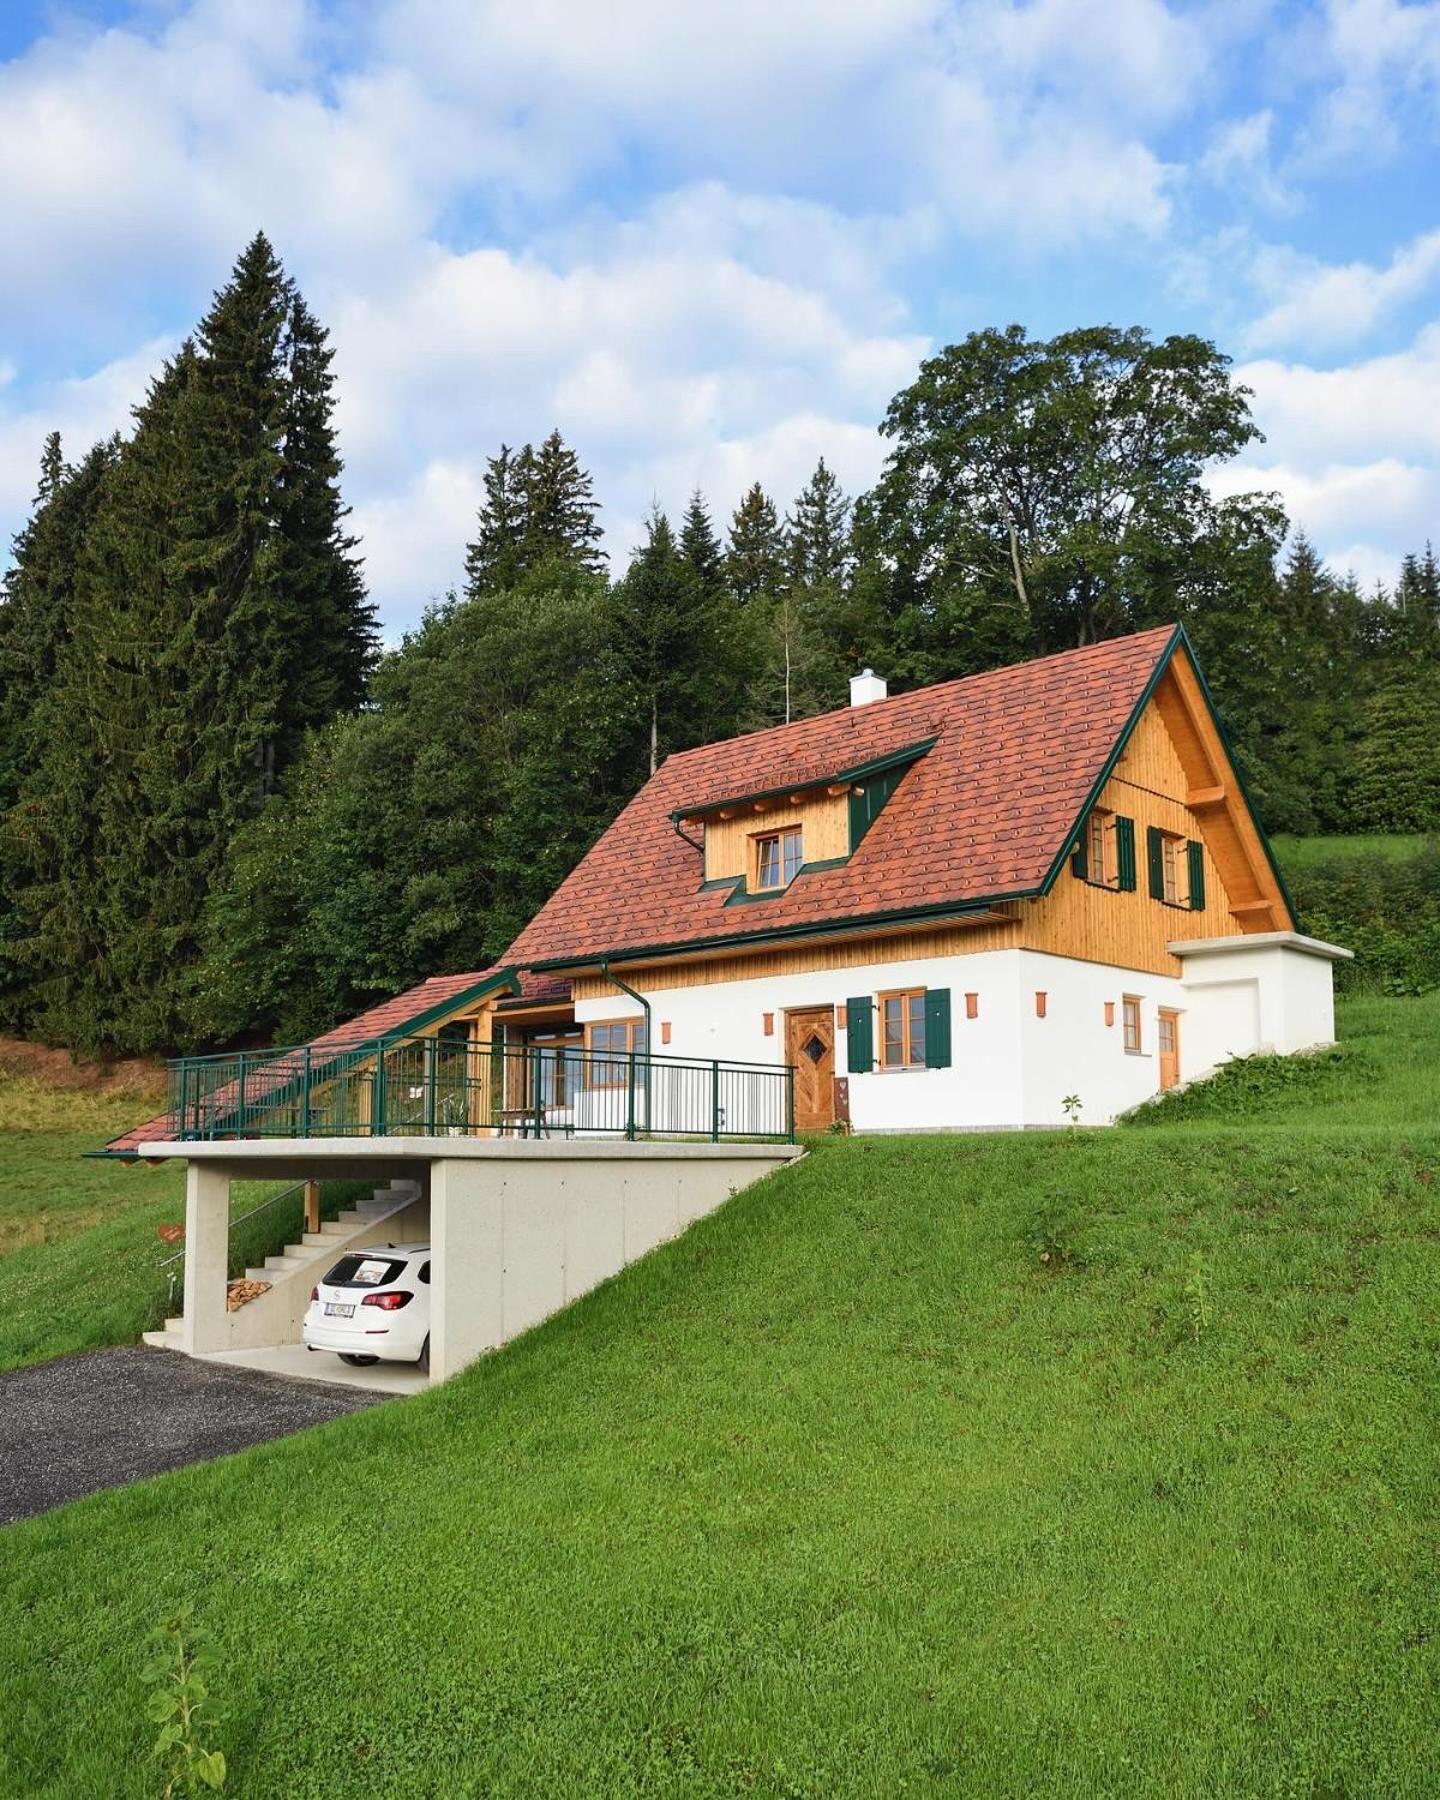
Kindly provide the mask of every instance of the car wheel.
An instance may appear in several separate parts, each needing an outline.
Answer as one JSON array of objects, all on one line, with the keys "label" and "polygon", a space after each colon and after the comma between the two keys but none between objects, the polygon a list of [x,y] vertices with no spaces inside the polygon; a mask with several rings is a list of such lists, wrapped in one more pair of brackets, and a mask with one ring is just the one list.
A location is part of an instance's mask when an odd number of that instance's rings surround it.
[{"label": "car wheel", "polygon": [[372,1355],[345,1353],[338,1353],[341,1361],[349,1365],[357,1367],[364,1367],[376,1364],[380,1361],[378,1356]]},{"label": "car wheel", "polygon": [[417,1366],[428,1373],[430,1362],[430,1337],[427,1332],[420,1355],[417,1361]]}]

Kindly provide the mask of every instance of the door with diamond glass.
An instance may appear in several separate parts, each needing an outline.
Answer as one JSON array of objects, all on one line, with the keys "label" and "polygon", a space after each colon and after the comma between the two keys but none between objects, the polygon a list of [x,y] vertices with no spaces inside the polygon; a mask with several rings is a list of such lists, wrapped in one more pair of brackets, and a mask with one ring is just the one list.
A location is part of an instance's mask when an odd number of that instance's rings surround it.
[{"label": "door with diamond glass", "polygon": [[835,1022],[833,1006],[788,1011],[786,1015],[786,1060],[795,1067],[795,1129],[801,1132],[825,1131],[835,1120],[834,1069]]}]

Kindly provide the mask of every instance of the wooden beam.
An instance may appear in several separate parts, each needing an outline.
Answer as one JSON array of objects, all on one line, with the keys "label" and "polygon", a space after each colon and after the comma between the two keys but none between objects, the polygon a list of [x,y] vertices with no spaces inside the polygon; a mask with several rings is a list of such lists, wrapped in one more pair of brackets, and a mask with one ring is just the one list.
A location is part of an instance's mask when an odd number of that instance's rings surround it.
[{"label": "wooden beam", "polygon": [[319,1233],[321,1221],[320,1183],[314,1180],[308,1180],[305,1185],[304,1201],[305,1219],[305,1232],[310,1233]]},{"label": "wooden beam", "polygon": [[1224,806],[1228,799],[1228,791],[1222,784],[1208,787],[1190,789],[1187,795],[1187,804],[1192,810],[1200,811]]}]

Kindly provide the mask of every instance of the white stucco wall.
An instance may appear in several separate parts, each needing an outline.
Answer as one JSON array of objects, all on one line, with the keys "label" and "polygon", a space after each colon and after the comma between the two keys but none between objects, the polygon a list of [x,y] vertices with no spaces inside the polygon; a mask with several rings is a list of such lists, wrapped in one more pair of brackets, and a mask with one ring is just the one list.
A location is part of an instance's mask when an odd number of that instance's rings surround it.
[{"label": "white stucco wall", "polygon": [[1289,931],[1170,946],[1182,961],[1186,1003],[1195,1016],[1194,1055],[1185,1073],[1197,1076],[1233,1056],[1260,1050],[1288,1054],[1325,1045],[1334,1041],[1333,965],[1351,952]]},{"label": "white stucco wall", "polygon": [[[1030,951],[1020,951],[1024,1124],[1057,1125],[1067,1122],[1061,1101],[1072,1093],[1081,1099],[1080,1121],[1088,1125],[1105,1124],[1159,1091],[1158,1034],[1161,1007],[1180,1012],[1181,1070],[1185,1069],[1188,1046],[1182,987],[1177,979]],[[1140,1051],[1125,1050],[1122,1001],[1126,995],[1139,999],[1141,1016]],[[1036,993],[1046,994],[1046,1016],[1037,1016]],[[1113,1005],[1113,1024],[1105,1024],[1105,1003]]]},{"label": "white stucco wall", "polygon": [[[1064,1096],[1079,1094],[1083,1123],[1103,1125],[1159,1091],[1159,1010],[1167,1007],[1179,1015],[1180,1080],[1191,1080],[1230,1057],[1269,1047],[1287,1053],[1333,1040],[1332,963],[1346,952],[1286,933],[1171,946],[1184,959],[1182,976],[1166,976],[1027,950],[1001,950],[661,990],[650,995],[656,1055],[779,1065],[784,1061],[786,1009],[843,1005],[853,996],[911,987],[950,989],[953,1066],[943,1070],[850,1072],[844,1028],[836,1033],[836,1074],[850,1077],[851,1122],[857,1131],[1012,1128],[1065,1124]],[[579,1023],[641,1015],[637,1002],[619,994],[576,1004]],[[1129,994],[1141,1002],[1141,1050],[1125,1050],[1122,1001]],[[966,1018],[966,993],[977,994],[977,1018]],[[1037,1016],[1036,992],[1046,993],[1046,1017]],[[773,1035],[764,1034],[764,1014],[773,1014]],[[1113,1024],[1105,1024],[1106,1002],[1113,1006]]]},{"label": "white stucco wall", "polygon": [[[836,1032],[836,1074],[850,1078],[851,1119],[856,1131],[1005,1127],[1022,1122],[1017,960],[1015,951],[995,951],[954,958],[929,958],[659,991],[651,999],[656,1055],[783,1065],[785,1058],[785,1010],[846,1004],[849,997],[906,987],[951,988],[953,1065],[945,1070],[873,1071],[852,1076],[847,1066],[845,1029]],[[641,1015],[639,1005],[623,995],[576,1003],[576,1018],[581,1023]],[[979,994],[978,1018],[965,1019],[965,992]],[[764,1014],[773,1014],[773,1035],[764,1035]],[[661,1042],[661,1026],[670,1023],[671,1042]]]}]

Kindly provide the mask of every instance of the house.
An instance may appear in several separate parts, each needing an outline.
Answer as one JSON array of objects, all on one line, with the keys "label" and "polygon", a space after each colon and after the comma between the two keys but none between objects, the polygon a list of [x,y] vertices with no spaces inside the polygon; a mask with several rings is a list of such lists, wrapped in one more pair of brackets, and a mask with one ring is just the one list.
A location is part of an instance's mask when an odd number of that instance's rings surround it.
[{"label": "house", "polygon": [[[1305,1049],[1332,1040],[1332,963],[1349,952],[1304,937],[1183,630],[1162,628],[893,697],[870,671],[854,679],[848,708],[670,756],[489,972],[436,978],[274,1063],[233,1058],[193,1063],[174,1104],[212,1135],[248,1135],[244,1120],[292,1117],[305,1063],[305,1136],[324,1118],[343,1135],[401,1129],[499,1135],[781,1137],[847,1124],[859,1132],[1057,1126],[1071,1114],[1097,1124],[1238,1054]],[[123,1154],[174,1130],[164,1118],[110,1146]]]},{"label": "house", "polygon": [[[111,1142],[107,1155],[188,1163],[184,1309],[148,1342],[313,1375],[297,1339],[309,1289],[339,1252],[404,1237],[432,1244],[431,1377],[437,1380],[536,1323],[795,1155],[795,1136],[845,1124],[858,1131],[972,1130],[1106,1122],[1165,1089],[1254,1050],[1297,1051],[1332,1040],[1332,964],[1349,952],[1303,936],[1183,632],[1165,628],[890,698],[870,671],[854,680],[849,708],[669,757],[490,971],[438,976],[302,1046],[176,1060],[166,1113]],[[306,1232],[248,1276],[259,1297],[231,1310],[230,1184],[255,1178],[307,1184]],[[385,1183],[357,1208],[322,1220],[318,1183],[359,1177]]]}]

